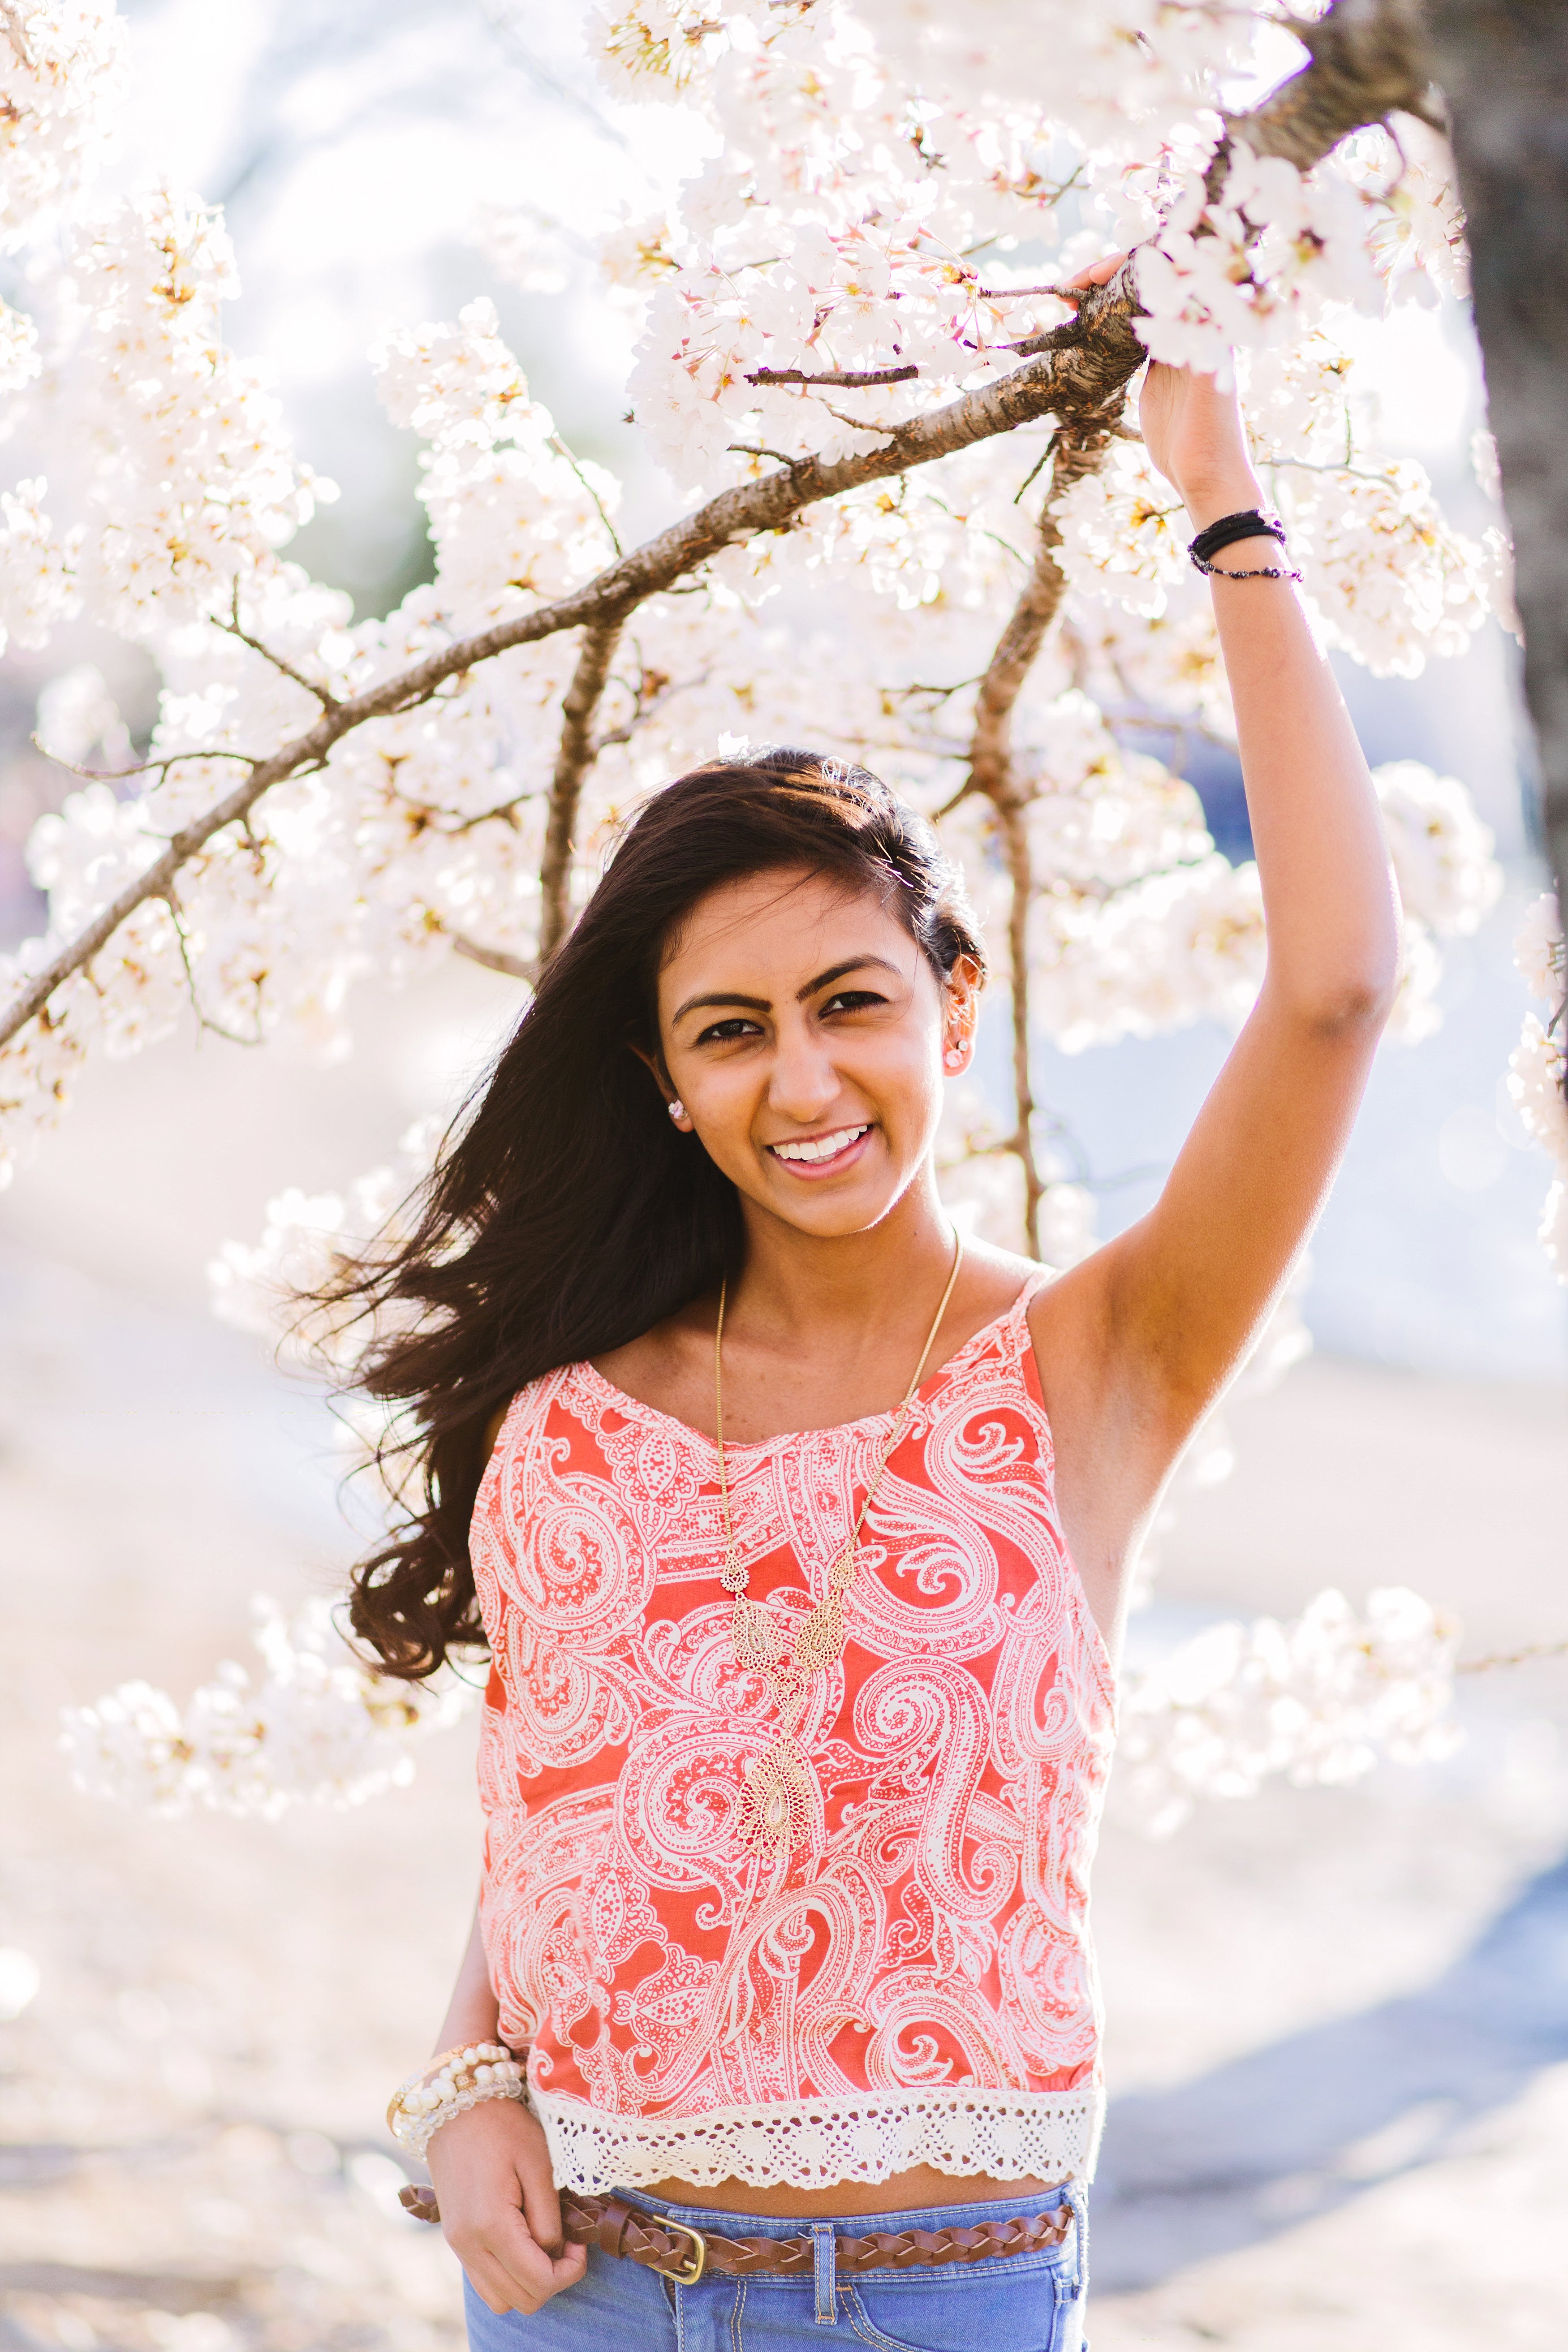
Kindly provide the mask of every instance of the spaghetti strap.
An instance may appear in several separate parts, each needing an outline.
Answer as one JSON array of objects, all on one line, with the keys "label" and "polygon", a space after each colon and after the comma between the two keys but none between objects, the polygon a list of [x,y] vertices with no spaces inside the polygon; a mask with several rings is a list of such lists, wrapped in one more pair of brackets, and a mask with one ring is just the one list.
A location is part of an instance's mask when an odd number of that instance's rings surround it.
[{"label": "spaghetti strap", "polygon": [[1019,1357],[1032,1342],[1027,1319],[1029,1310],[1039,1293],[1058,1277],[1058,1270],[1041,1266],[1027,1277],[1007,1313],[1005,1324],[1009,1351]]}]

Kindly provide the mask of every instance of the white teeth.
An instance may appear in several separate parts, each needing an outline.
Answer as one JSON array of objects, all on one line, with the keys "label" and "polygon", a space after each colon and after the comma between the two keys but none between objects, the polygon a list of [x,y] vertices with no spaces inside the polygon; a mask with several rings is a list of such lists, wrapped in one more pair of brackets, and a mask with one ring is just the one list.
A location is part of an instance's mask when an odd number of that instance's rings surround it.
[{"label": "white teeth", "polygon": [[839,1131],[827,1137],[796,1144],[780,1144],[770,1147],[776,1156],[786,1160],[813,1162],[830,1159],[868,1131],[868,1124]]}]

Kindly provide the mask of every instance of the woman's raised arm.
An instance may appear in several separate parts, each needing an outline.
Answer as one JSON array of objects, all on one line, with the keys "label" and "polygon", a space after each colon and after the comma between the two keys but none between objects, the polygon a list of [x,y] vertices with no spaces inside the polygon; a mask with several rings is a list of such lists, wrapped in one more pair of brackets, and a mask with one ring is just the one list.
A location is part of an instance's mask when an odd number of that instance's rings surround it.
[{"label": "woman's raised arm", "polygon": [[[1369,773],[1339,691],[1287,579],[1216,577],[1210,583],[1230,688],[1268,926],[1267,973],[1257,1004],[1195,1121],[1156,1205],[1143,1219],[1043,1296],[1033,1319],[1063,1460],[1063,1506],[1097,1612],[1108,1625],[1127,1548],[1187,1436],[1229,1376],[1276,1297],[1317,1215],[1347,1139],[1398,978],[1398,926],[1394,891]],[[1142,425],[1152,460],[1182,494],[1195,533],[1222,517],[1263,505],[1235,395],[1218,391],[1213,378],[1154,364],[1142,396]],[[1271,538],[1237,540],[1212,559],[1220,574],[1289,563]]]}]

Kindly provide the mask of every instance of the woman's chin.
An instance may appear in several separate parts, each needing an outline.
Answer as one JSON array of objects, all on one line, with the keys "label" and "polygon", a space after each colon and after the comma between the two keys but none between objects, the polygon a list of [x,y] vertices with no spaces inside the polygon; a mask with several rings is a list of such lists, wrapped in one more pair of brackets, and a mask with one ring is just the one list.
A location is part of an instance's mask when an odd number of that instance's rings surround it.
[{"label": "woman's chin", "polygon": [[819,1238],[838,1238],[868,1231],[878,1226],[900,1200],[908,1186],[883,1164],[880,1168],[857,1170],[829,1181],[769,1180],[762,1202],[773,1215],[801,1232]]}]

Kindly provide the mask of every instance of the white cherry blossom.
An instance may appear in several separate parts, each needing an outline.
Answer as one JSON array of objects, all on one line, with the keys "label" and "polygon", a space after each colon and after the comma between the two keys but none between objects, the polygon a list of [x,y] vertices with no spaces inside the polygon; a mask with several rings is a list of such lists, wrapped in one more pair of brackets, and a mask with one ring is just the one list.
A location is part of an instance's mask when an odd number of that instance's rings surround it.
[{"label": "white cherry blossom", "polygon": [[1270,1776],[1281,1775],[1297,1785],[1342,1785],[1361,1779],[1381,1758],[1409,1765],[1439,1760],[1458,1747],[1460,1735],[1452,1719],[1453,1675],[1460,1628],[1407,1589],[1389,1588],[1369,1593],[1363,1620],[1334,1590],[1320,1593],[1297,1620],[1223,1622],[1180,1646],[1160,1664],[1130,1680],[1122,1696],[1113,1801],[1154,1836],[1167,1835],[1188,1817],[1198,1797],[1248,1797]]},{"label": "white cherry blossom", "polygon": [[237,1816],[275,1820],[293,1805],[351,1807],[411,1780],[416,1768],[410,1746],[419,1738],[458,1721],[478,1695],[454,1674],[419,1685],[372,1675],[343,1642],[328,1602],[312,1601],[289,1622],[272,1601],[260,1596],[253,1602],[254,1639],[264,1666],[259,1681],[237,1664],[227,1663],[180,1708],[166,1693],[142,1682],[127,1683],[89,1706],[64,1709],[62,1743],[77,1784],[84,1792],[174,1817],[197,1807]]}]

